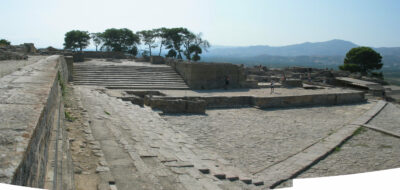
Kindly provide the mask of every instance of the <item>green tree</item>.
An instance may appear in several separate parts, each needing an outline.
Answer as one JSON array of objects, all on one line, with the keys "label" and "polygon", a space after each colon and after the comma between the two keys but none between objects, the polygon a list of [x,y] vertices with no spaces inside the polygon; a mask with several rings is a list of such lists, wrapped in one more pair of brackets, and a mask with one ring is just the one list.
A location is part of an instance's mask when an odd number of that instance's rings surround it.
[{"label": "green tree", "polygon": [[167,54],[166,57],[171,58],[175,58],[177,55],[176,51],[174,49],[170,49]]},{"label": "green tree", "polygon": [[155,35],[158,40],[159,44],[159,56],[161,56],[161,54],[163,46],[167,46],[169,44],[168,41],[168,32],[167,34],[168,29],[164,27],[156,29],[154,29],[154,31]]},{"label": "green tree", "polygon": [[[177,55],[176,59],[182,59],[182,52],[183,52],[182,48],[184,41],[185,36],[189,33],[190,33],[186,28],[182,28],[175,28],[167,29],[165,35],[166,39],[166,48],[169,49],[173,49]],[[167,55],[171,55],[173,54],[169,54]]]},{"label": "green tree", "polygon": [[134,34],[131,30],[124,28],[120,29],[110,28],[112,29],[108,29],[100,36],[102,37],[103,45],[101,49],[106,48],[106,50],[110,51],[123,52],[132,52],[133,48],[136,48],[137,45],[140,44],[140,40],[138,35]]},{"label": "green tree", "polygon": [[148,51],[150,56],[152,56],[152,48],[153,48],[157,47],[156,42],[157,35],[156,32],[158,31],[154,30],[143,30],[136,33],[139,35],[140,39],[143,43],[143,44],[148,46]]},{"label": "green tree", "polygon": [[359,72],[363,75],[371,74],[372,71],[381,69],[383,65],[382,60],[382,56],[371,48],[367,47],[356,47],[358,48],[353,48],[347,53],[345,58],[344,61],[344,65],[338,66],[342,70],[346,70],[352,72]]},{"label": "green tree", "polygon": [[0,46],[4,46],[11,45],[11,43],[5,39],[1,39],[0,42]]},{"label": "green tree", "polygon": [[102,41],[102,33],[98,32],[100,33],[91,33],[91,37],[93,41],[96,48],[96,52],[98,51],[98,47],[101,45]]},{"label": "green tree", "polygon": [[73,30],[68,32],[65,35],[64,42],[65,40],[64,47],[66,49],[70,49],[76,51],[78,48],[80,52],[90,44],[90,36],[88,32],[86,31]]},{"label": "green tree", "polygon": [[192,33],[188,33],[184,38],[184,45],[185,51],[184,49],[184,54],[188,60],[198,61],[201,58],[200,55],[201,54],[203,49],[206,51],[210,46],[209,42],[206,40],[204,40],[201,38],[202,34],[195,35]]}]

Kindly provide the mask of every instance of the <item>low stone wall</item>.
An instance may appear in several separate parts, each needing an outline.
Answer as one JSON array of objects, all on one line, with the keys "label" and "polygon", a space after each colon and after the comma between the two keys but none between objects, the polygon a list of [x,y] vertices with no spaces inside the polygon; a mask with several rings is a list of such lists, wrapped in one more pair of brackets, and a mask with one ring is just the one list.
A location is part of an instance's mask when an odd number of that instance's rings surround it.
[{"label": "low stone wall", "polygon": [[[48,177],[49,147],[51,146],[53,133],[52,132],[58,123],[55,118],[63,119],[63,113],[59,114],[62,109],[62,102],[60,105],[60,98],[61,94],[60,81],[64,82],[68,80],[68,71],[65,59],[61,56],[52,56],[41,60],[9,75],[0,78],[0,153],[3,155],[0,161],[0,182],[26,186],[43,188]],[[52,167],[58,167],[56,162]]]},{"label": "low stone wall", "polygon": [[[172,67],[180,74],[191,89],[210,89],[233,88],[242,88],[246,87],[246,79],[243,68],[237,65],[229,63],[208,63],[192,62],[188,62],[180,60],[172,59],[166,59],[166,64]],[[230,84],[226,85],[226,78],[229,78],[229,83]]]},{"label": "low stone wall", "polygon": [[164,112],[162,113],[174,113],[172,114],[180,113],[199,114],[203,114],[205,113],[206,105],[206,101],[197,99],[195,100],[180,99],[174,98],[169,99],[161,98],[157,98],[146,96],[144,99],[144,104],[154,109],[158,109],[162,111]]},{"label": "low stone wall", "polygon": [[335,105],[348,104],[364,102],[365,101],[364,92],[350,92],[352,93],[330,94],[316,94],[312,95],[292,96],[270,97],[255,97],[254,100],[253,105],[262,108],[277,108],[290,107],[313,106],[324,106]]},{"label": "low stone wall", "polygon": [[285,87],[290,87],[288,88],[297,87],[303,87],[302,80],[291,79],[287,79],[287,80],[282,81],[282,85]]},{"label": "low stone wall", "polygon": [[150,62],[153,64],[165,64],[165,62],[164,57],[160,56],[151,56],[150,58]]},{"label": "low stone wall", "polygon": [[143,98],[137,97],[124,97],[123,100],[130,101],[135,104],[143,106],[143,104],[153,108],[162,110],[165,113],[205,113],[205,109],[210,108],[223,108],[246,107],[254,106],[260,108],[279,108],[292,107],[315,106],[326,106],[348,104],[365,102],[364,92],[346,92],[348,93],[328,94],[318,94],[295,96],[260,97],[246,96],[234,96],[230,97],[222,96],[198,97],[174,97],[152,96],[147,95]]}]

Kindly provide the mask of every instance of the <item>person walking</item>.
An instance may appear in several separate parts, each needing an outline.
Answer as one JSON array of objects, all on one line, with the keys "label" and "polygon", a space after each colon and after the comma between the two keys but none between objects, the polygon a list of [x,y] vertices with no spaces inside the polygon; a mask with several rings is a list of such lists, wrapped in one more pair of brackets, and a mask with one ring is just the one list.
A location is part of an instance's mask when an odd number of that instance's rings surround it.
[{"label": "person walking", "polygon": [[271,86],[271,90],[270,94],[274,93],[274,80],[271,80],[271,84],[270,88]]},{"label": "person walking", "polygon": [[230,81],[229,76],[225,76],[225,87],[224,87],[226,91],[228,89],[229,83]]}]

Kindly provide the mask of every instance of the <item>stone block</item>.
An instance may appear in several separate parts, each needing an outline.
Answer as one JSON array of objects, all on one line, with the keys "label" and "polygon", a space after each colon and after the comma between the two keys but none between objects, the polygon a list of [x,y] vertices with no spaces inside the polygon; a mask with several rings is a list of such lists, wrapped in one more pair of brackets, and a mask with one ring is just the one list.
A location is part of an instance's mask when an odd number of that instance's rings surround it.
[{"label": "stone block", "polygon": [[285,87],[302,87],[303,85],[301,80],[293,79],[287,79],[283,81],[282,80],[282,85]]},{"label": "stone block", "polygon": [[194,101],[186,101],[187,107],[185,111],[185,113],[201,114],[205,114],[206,106],[206,102],[203,100],[198,100]]},{"label": "stone block", "polygon": [[65,56],[66,64],[67,62],[68,76],[68,82],[72,82],[73,80],[73,56]]},{"label": "stone block", "polygon": [[165,61],[163,57],[161,56],[151,56],[150,58],[150,62],[153,64],[165,64]]},{"label": "stone block", "polygon": [[364,102],[365,100],[365,93],[363,92],[355,92],[353,93],[349,93],[337,94],[336,97],[336,104],[346,104],[355,103]]},{"label": "stone block", "polygon": [[77,52],[73,54],[73,62],[83,62],[84,60],[84,54],[79,52]]}]

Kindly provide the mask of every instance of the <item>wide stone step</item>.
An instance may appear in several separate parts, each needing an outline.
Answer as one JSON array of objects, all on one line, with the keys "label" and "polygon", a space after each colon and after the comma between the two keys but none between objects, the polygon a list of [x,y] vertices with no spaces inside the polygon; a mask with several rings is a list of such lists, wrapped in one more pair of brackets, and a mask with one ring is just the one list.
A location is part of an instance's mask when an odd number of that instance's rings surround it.
[{"label": "wide stone step", "polygon": [[122,80],[79,80],[74,82],[93,83],[150,83],[148,84],[155,83],[176,83],[185,84],[185,82],[183,81],[174,81],[156,80],[124,80],[120,81]]},{"label": "wide stone step", "polygon": [[104,82],[102,81],[111,82],[130,82],[134,81],[143,82],[177,82],[184,83],[184,81],[180,79],[163,79],[157,78],[139,79],[120,79],[116,78],[100,79],[93,79],[83,78],[81,79],[77,79],[74,81],[81,82]]},{"label": "wide stone step", "polygon": [[182,78],[178,75],[168,75],[152,74],[148,74],[144,75],[85,75],[87,76],[83,75],[74,75],[74,77],[79,77],[86,78],[93,77],[97,78],[100,77],[129,77],[133,78],[150,77],[154,77],[156,76],[161,77],[178,78]]},{"label": "wide stone step", "polygon": [[94,74],[109,73],[113,74],[122,73],[157,73],[174,74],[178,74],[174,71],[164,71],[166,72],[162,71],[128,71],[124,70],[126,71],[74,71],[74,74]]},{"label": "wide stone step", "polygon": [[160,86],[171,87],[169,86],[188,87],[184,84],[176,84],[172,83],[168,84],[147,84],[141,83],[143,84],[137,83],[121,83],[117,84],[107,83],[73,83],[76,85],[90,85],[107,86]]},{"label": "wide stone step", "polygon": [[105,88],[112,89],[151,89],[168,90],[188,90],[191,88],[185,87],[166,87],[160,86],[162,87],[154,86],[149,86],[151,87],[147,86],[148,87],[142,86],[108,86]]},{"label": "wide stone step", "polygon": [[171,68],[165,69],[158,69],[140,68],[132,68],[126,67],[128,68],[89,68],[74,68],[75,71],[128,71],[157,71],[161,72],[166,71],[173,71],[175,70]]},{"label": "wide stone step", "polygon": [[181,78],[180,76],[166,75],[155,75],[151,74],[153,75],[92,75],[88,76],[80,75],[74,75],[74,78],[129,78],[127,79],[131,78],[133,79],[140,78],[174,78]]},{"label": "wide stone step", "polygon": [[74,68],[74,85],[88,85],[103,86],[108,88],[117,89],[185,89],[189,89],[185,82],[178,73],[170,67],[159,67],[137,66],[117,66],[109,65],[105,66],[93,65],[76,65]]}]

